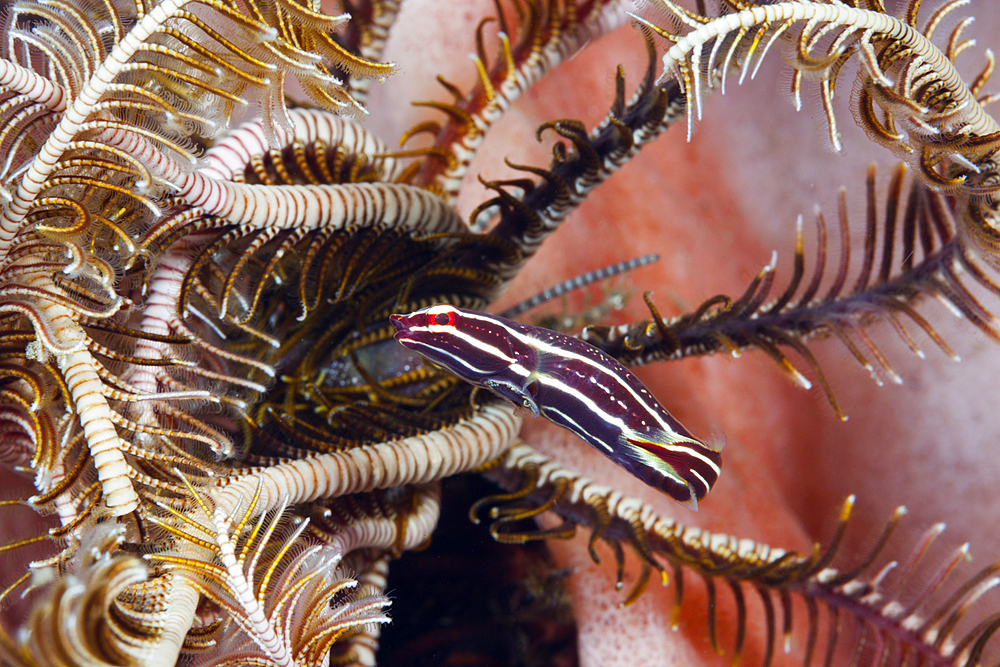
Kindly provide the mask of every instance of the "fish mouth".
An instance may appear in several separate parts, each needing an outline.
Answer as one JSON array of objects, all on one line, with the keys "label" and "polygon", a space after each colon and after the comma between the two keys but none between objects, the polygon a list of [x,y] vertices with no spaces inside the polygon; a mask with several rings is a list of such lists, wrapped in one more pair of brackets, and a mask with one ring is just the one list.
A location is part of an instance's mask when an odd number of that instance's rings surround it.
[{"label": "fish mouth", "polygon": [[389,316],[389,320],[397,330],[393,336],[396,341],[405,346],[412,349],[416,344],[414,332],[410,330],[407,316],[394,314]]},{"label": "fish mouth", "polygon": [[397,330],[397,336],[401,333],[408,331],[408,323],[405,321],[409,318],[405,315],[391,314],[389,320]]}]

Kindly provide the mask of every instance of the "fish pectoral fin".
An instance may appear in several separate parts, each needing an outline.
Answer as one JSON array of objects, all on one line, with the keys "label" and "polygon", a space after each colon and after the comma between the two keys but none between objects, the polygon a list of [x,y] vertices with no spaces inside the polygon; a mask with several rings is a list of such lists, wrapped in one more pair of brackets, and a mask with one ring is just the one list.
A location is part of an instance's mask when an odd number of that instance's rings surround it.
[{"label": "fish pectoral fin", "polygon": [[483,385],[494,394],[510,402],[516,406],[525,408],[531,411],[535,417],[539,416],[539,409],[537,404],[530,394],[515,383],[509,380],[493,378],[484,380]]},{"label": "fish pectoral fin", "polygon": [[721,431],[715,431],[710,436],[708,440],[703,444],[711,451],[718,453],[722,453],[725,447],[727,442],[725,434]]}]

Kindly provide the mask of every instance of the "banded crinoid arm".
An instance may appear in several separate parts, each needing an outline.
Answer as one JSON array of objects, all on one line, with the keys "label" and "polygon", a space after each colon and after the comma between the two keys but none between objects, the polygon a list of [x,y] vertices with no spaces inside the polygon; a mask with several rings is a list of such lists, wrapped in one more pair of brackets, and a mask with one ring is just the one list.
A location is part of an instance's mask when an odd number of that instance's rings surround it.
[{"label": "banded crinoid arm", "polygon": [[[54,85],[62,87],[74,97],[46,133],[29,122],[14,128],[15,138],[33,132],[42,145],[8,183],[12,198],[5,203],[0,220],[0,255],[7,255],[12,240],[54,175],[68,166],[66,159],[83,140],[91,141],[88,150],[95,157],[119,154],[102,140],[102,133],[109,130],[140,136],[190,162],[194,159],[185,134],[192,127],[198,137],[211,138],[237,108],[254,101],[269,134],[275,126],[289,128],[282,99],[286,74],[294,76],[314,99],[334,108],[361,110],[330,73],[332,67],[342,67],[354,73],[383,76],[393,68],[354,57],[331,39],[331,34],[347,22],[348,16],[328,16],[285,1],[263,9],[253,4],[241,9],[224,3],[199,3],[199,12],[191,12],[188,0],[169,0],[153,6],[122,9],[106,3],[90,17],[75,11],[70,3],[54,9],[22,1],[12,13],[3,57],[25,67],[44,66]],[[54,27],[40,36],[32,32],[32,23],[48,19]],[[69,43],[80,52],[67,59],[52,55],[64,53]],[[52,95],[36,86],[29,93],[46,99]],[[99,36],[106,31],[115,37],[109,43]]]},{"label": "banded crinoid arm", "polygon": [[[837,149],[840,144],[833,113],[833,94],[838,75],[848,59],[855,56],[861,65],[858,119],[874,138],[880,137],[900,154],[917,153],[916,159],[928,159],[922,142],[935,143],[939,136],[946,142],[956,137],[985,137],[1000,129],[958,73],[952,61],[973,42],[961,39],[968,22],[959,22],[950,35],[946,53],[930,42],[943,17],[963,3],[946,3],[930,17],[922,30],[917,28],[920,3],[909,3],[902,18],[890,16],[880,2],[870,2],[866,8],[802,0],[756,6],[751,2],[725,2],[735,12],[716,19],[693,13],[668,0],[655,0],[651,4],[666,11],[685,27],[682,34],[673,34],[649,22],[645,24],[674,43],[664,55],[664,79],[676,75],[689,98],[689,138],[692,118],[701,116],[701,86],[715,87],[717,77],[723,90],[729,69],[739,69],[740,79],[757,68],[772,46],[781,39],[794,43],[792,91],[798,106],[806,71],[818,77],[832,142]],[[875,117],[873,102],[885,113],[884,121]]]},{"label": "banded crinoid arm", "polygon": [[260,486],[258,506],[261,511],[269,510],[286,497],[291,505],[354,493],[415,483],[424,483],[476,468],[494,459],[509,447],[519,428],[521,420],[509,406],[486,406],[471,418],[452,427],[428,434],[346,451],[319,455],[275,465],[258,474],[233,478],[220,490],[218,502],[223,507],[232,507]]},{"label": "banded crinoid arm", "polygon": [[143,661],[142,643],[147,638],[130,624],[128,605],[120,600],[130,588],[145,585],[149,572],[140,558],[117,552],[117,546],[122,542],[124,530],[106,522],[102,525],[91,524],[71,558],[35,564],[37,581],[42,582],[40,595],[25,626],[28,630],[15,639],[0,630],[0,653],[6,664],[34,667],[61,664],[106,664]]},{"label": "banded crinoid arm", "polygon": [[[323,273],[337,263],[319,252],[326,240],[335,252],[342,246],[337,234],[363,230],[376,238],[387,229],[395,238],[424,234],[428,248],[448,244],[434,239],[465,230],[461,220],[433,194],[404,184],[374,183],[272,186],[228,183],[196,174],[183,174],[169,158],[157,155],[151,142],[120,135],[117,146],[150,165],[158,177],[180,176],[190,186],[206,185],[205,208],[172,209],[136,246],[159,261],[145,287],[147,307],[142,317],[130,323],[127,314],[115,324],[103,323],[96,313],[67,312],[59,327],[45,327],[46,322],[59,320],[50,306],[37,318],[39,331],[68,335],[82,315],[88,315],[86,333],[77,332],[75,345],[88,338],[87,347],[99,351],[105,365],[79,358],[73,363],[72,404],[77,406],[90,449],[105,482],[104,499],[120,514],[134,511],[137,501],[127,475],[136,469],[120,456],[124,446],[115,432],[115,426],[139,435],[145,446],[128,446],[130,457],[152,460],[179,456],[159,439],[170,436],[227,457],[234,453],[233,436],[197,417],[184,414],[184,400],[216,402],[237,415],[245,410],[248,400],[263,393],[273,373],[273,361],[225,350],[225,339],[213,344],[198,334],[207,313],[216,312],[235,327],[272,343],[275,339],[252,325],[260,310],[270,308],[260,294],[279,281],[277,260],[298,245],[305,245]],[[306,111],[291,114],[302,126],[300,138],[336,141],[335,150],[356,151],[361,161],[380,150],[380,143],[354,126]],[[231,243],[249,239],[248,255],[231,267],[217,300],[211,297],[193,307],[190,297],[204,288],[195,281],[201,269],[215,270],[219,261],[211,255]],[[300,279],[302,318],[320,303],[324,277],[305,271]],[[254,251],[270,244],[270,269],[258,275],[246,263]],[[65,345],[58,340],[44,344],[45,352],[62,359]],[[196,351],[214,370],[201,367],[184,358]],[[376,160],[370,164],[371,173],[382,174],[385,167]],[[198,456],[185,451],[178,455],[198,465]],[[230,152],[226,163],[232,171],[239,154]],[[211,384],[222,381],[229,391],[210,390]],[[173,372],[164,368],[168,361],[184,370]],[[211,213],[228,213],[233,219],[209,217]],[[228,373],[217,368],[220,359],[230,368]],[[77,357],[90,355],[88,350],[72,350]],[[241,281],[248,275],[256,276],[249,286]],[[221,323],[208,326],[218,332]],[[233,295],[246,287],[250,292]]]},{"label": "banded crinoid arm", "polygon": [[675,75],[690,96],[688,134],[690,138],[693,119],[702,115],[702,90],[725,86],[726,76],[753,77],[771,46],[782,40],[792,43],[790,61],[793,67],[790,90],[797,108],[801,106],[802,91],[810,80],[817,80],[831,144],[839,151],[840,137],[835,116],[834,92],[843,67],[854,60],[859,66],[852,103],[853,118],[873,142],[886,146],[912,167],[929,186],[949,192],[959,200],[960,233],[964,244],[976,249],[993,268],[999,267],[1000,231],[994,195],[1000,186],[995,157],[1000,126],[983,106],[996,98],[983,92],[996,65],[992,50],[986,49],[984,66],[967,84],[953,62],[976,43],[965,35],[975,17],[959,19],[939,47],[931,41],[964,2],[946,2],[921,18],[921,2],[908,3],[899,18],[889,15],[881,2],[864,3],[868,8],[806,0],[757,6],[752,3],[727,3],[735,12],[718,18],[697,15],[667,0],[650,3],[668,12],[684,28],[675,33],[643,19],[643,23],[673,43],[664,56],[664,77]]},{"label": "banded crinoid arm", "polygon": [[[252,502],[252,517],[272,515],[277,509],[377,489],[424,483],[481,466],[507,449],[516,435],[520,420],[506,407],[485,409],[470,420],[439,432],[376,446],[367,451],[360,449],[334,454],[326,454],[269,468],[211,491],[214,510],[221,516],[232,516]],[[397,550],[414,547],[427,539],[428,532],[436,523],[436,502],[432,491],[423,504],[416,503],[406,526],[401,526],[393,519],[375,518],[351,521],[348,526],[331,533],[311,531],[310,533],[341,548],[354,549],[369,547]],[[155,650],[164,664],[171,664],[180,651],[185,632],[181,629],[190,627],[196,608],[190,607],[187,614],[173,615]],[[163,504],[164,510],[175,516],[179,512]],[[200,571],[205,567],[195,563],[187,565]]]},{"label": "banded crinoid arm", "polygon": [[[896,535],[907,510],[899,506],[861,553],[847,558],[845,545],[855,501],[852,495],[843,504],[832,536],[799,552],[683,525],[661,515],[650,505],[586,478],[520,443],[485,475],[510,492],[482,499],[469,513],[475,522],[488,513],[494,538],[509,543],[573,536],[577,526],[583,530],[591,560],[600,565],[601,543],[610,547],[616,566],[616,588],[622,589],[626,571],[626,546],[641,568],[621,606],[635,605],[645,595],[665,597],[650,580],[658,574],[671,597],[670,627],[690,632],[689,623],[705,623],[710,648],[718,655],[730,655],[732,665],[758,662],[766,667],[792,651],[800,665],[829,664],[835,659],[851,664],[905,664],[908,659],[930,664],[970,666],[988,662],[994,653],[1000,618],[995,601],[1000,561],[970,567],[968,543],[949,552],[936,542],[946,526],[936,523],[908,545]],[[709,615],[696,619],[688,610],[690,597],[700,598],[703,589]],[[748,618],[763,621],[757,646],[748,642]],[[548,521],[549,528],[538,529],[532,521],[541,514],[554,514],[561,523]]]},{"label": "banded crinoid arm", "polygon": [[[259,494],[248,496],[228,511],[184,480],[198,509],[182,513],[161,504],[163,515],[150,518],[176,544],[146,555],[158,572],[167,571],[175,577],[174,586],[193,586],[221,611],[223,620],[211,629],[211,637],[199,637],[204,648],[224,647],[225,665],[259,661],[277,665],[325,665],[330,646],[343,634],[355,627],[387,622],[388,599],[380,594],[345,600],[342,593],[358,584],[339,569],[347,544],[312,543],[304,537],[310,521],[286,516],[287,498],[278,506],[266,512],[258,505]],[[194,651],[194,659],[216,664],[217,654]],[[420,529],[414,529],[416,539],[422,538]],[[170,655],[158,657],[168,664]]]},{"label": "banded crinoid arm", "polygon": [[292,128],[289,133],[280,127],[275,134],[274,141],[270,142],[262,120],[248,122],[217,140],[206,153],[204,161],[209,165],[198,170],[202,175],[222,180],[242,180],[244,171],[265,154],[277,161],[283,150],[294,149],[296,144],[334,147],[348,154],[365,155],[379,172],[381,181],[395,181],[399,175],[398,163],[389,153],[389,148],[384,142],[357,122],[319,110],[292,108],[287,111]]},{"label": "banded crinoid arm", "polygon": [[[426,190],[401,183],[314,183],[273,186],[248,184],[230,181],[241,161],[246,165],[263,155],[262,148],[256,137],[260,130],[256,124],[237,129],[231,141],[222,140],[219,152],[221,166],[191,172],[178,160],[160,151],[154,143],[126,131],[108,133],[107,144],[146,165],[155,181],[170,187],[189,207],[201,209],[203,215],[221,218],[227,223],[255,228],[347,228],[357,226],[369,227],[381,224],[436,232],[463,231],[464,227],[454,210],[439,197]],[[336,142],[346,150],[355,149],[364,156],[380,149],[380,143],[364,131],[318,114],[303,112],[293,114],[298,128],[283,132],[280,138],[293,144],[296,140]],[[391,179],[394,174],[392,162],[387,162],[380,171]]]}]

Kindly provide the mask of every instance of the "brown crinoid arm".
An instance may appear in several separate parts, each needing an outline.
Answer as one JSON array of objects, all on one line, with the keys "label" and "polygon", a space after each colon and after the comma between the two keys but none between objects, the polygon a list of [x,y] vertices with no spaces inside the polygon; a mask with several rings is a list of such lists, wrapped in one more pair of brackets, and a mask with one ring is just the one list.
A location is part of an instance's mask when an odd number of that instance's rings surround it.
[{"label": "brown crinoid arm", "polygon": [[[344,0],[341,4],[344,12],[350,14],[351,20],[341,35],[332,38],[347,51],[357,57],[373,63],[384,61],[383,54],[392,26],[395,22],[400,9],[400,0]],[[371,77],[358,76],[358,72],[342,68],[347,72],[346,87],[359,104],[364,105],[373,80]]]},{"label": "brown crinoid arm", "polygon": [[[672,627],[689,630],[694,617],[684,600],[694,586],[704,589],[708,605],[707,616],[697,621],[715,653],[730,656],[731,665],[738,665],[743,651],[753,652],[766,667],[794,646],[804,666],[838,664],[918,664],[971,666],[989,662],[996,649],[993,637],[1000,628],[1000,615],[994,610],[999,562],[968,567],[968,543],[950,552],[936,543],[945,526],[937,523],[910,544],[893,536],[907,511],[900,506],[871,540],[868,548],[849,556],[842,552],[856,498],[851,496],[843,503],[832,537],[801,553],[684,525],[659,515],[652,506],[583,477],[520,443],[485,474],[508,492],[480,500],[469,512],[475,522],[488,515],[491,519],[490,532],[498,540],[509,543],[572,536],[578,526],[589,530],[589,551],[594,562],[600,562],[595,546],[602,542],[611,547],[617,571],[617,588],[622,589],[626,571],[625,548],[634,553],[640,572],[620,605],[634,604],[654,579],[673,586]],[[539,530],[532,519],[548,511],[562,521],[555,527]],[[759,646],[748,644],[748,618],[763,622]]]},{"label": "brown crinoid arm", "polygon": [[[932,324],[934,316],[922,314],[927,297],[935,297],[996,342],[1000,337],[991,306],[1000,289],[991,271],[985,270],[956,234],[951,201],[913,179],[904,197],[905,166],[900,165],[892,176],[884,209],[879,213],[874,167],[869,169],[867,184],[867,213],[861,257],[852,260],[852,246],[846,209],[846,191],[841,191],[838,231],[830,230],[822,213],[816,212],[817,246],[812,267],[807,268],[800,221],[796,239],[793,273],[784,289],[777,287],[774,261],[761,270],[741,296],[713,295],[692,312],[664,320],[647,295],[653,319],[619,327],[587,327],[581,337],[622,360],[634,364],[722,352],[737,356],[748,347],[760,349],[797,383],[809,389],[811,383],[787,354],[800,358],[821,385],[835,411],[844,418],[825,377],[807,342],[816,337],[836,337],[880,385],[884,376],[897,383],[902,381],[874,339],[873,324],[887,323],[916,355],[924,356],[917,338],[910,333],[918,330],[951,358],[958,358]],[[839,236],[839,258],[835,260],[828,251],[829,237]]]},{"label": "brown crinoid arm", "polygon": [[501,280],[492,293],[496,298],[536,253],[542,244],[593,191],[660,134],[684,112],[684,98],[675,82],[660,86],[655,83],[656,70],[655,55],[652,44],[647,41],[649,64],[634,93],[626,98],[624,70],[617,70],[615,96],[606,118],[589,132],[581,122],[567,119],[548,122],[538,127],[537,136],[540,141],[549,132],[567,141],[558,141],[553,148],[553,159],[548,168],[507,164],[534,177],[501,181],[481,181],[498,195],[480,204],[471,216],[475,227],[491,225],[488,237],[512,246],[517,251],[491,267]]},{"label": "brown crinoid arm", "polygon": [[[452,96],[451,102],[421,102],[416,104],[441,110],[447,117],[445,124],[429,121],[416,125],[402,136],[403,144],[416,134],[431,134],[434,138],[431,147],[414,149],[413,154],[426,156],[413,165],[407,176],[410,183],[436,191],[449,202],[453,202],[473,156],[490,128],[517,99],[542,77],[583,48],[588,42],[621,23],[624,17],[617,0],[588,0],[580,2],[564,2],[560,0],[527,0],[515,2],[513,16],[504,12],[497,2],[497,18],[481,20],[476,33],[476,53],[472,58],[477,74],[477,82],[471,90],[464,93],[455,85],[439,77],[439,81]],[[497,23],[499,47],[493,57],[487,56],[487,33],[493,23]]]}]

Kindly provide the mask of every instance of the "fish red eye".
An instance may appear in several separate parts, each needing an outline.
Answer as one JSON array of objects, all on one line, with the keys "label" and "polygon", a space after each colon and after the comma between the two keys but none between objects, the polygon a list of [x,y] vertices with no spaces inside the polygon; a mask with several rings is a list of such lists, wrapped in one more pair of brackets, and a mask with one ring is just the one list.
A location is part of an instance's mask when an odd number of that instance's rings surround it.
[{"label": "fish red eye", "polygon": [[454,321],[454,313],[449,313],[440,312],[429,316],[429,324],[440,326],[444,326],[453,325]]}]

